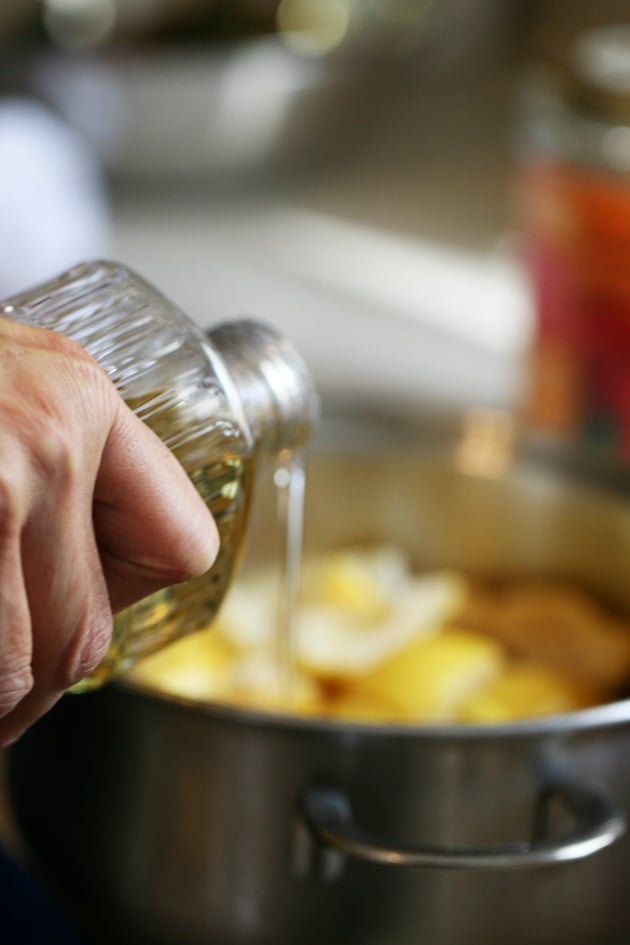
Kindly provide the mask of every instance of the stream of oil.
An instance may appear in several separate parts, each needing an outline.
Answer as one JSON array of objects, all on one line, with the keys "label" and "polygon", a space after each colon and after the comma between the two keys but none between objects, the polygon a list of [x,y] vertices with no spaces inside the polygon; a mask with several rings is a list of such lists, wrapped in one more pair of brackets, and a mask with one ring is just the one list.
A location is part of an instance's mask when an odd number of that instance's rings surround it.
[{"label": "stream of oil", "polygon": [[282,450],[278,456],[274,472],[274,480],[277,498],[277,517],[281,541],[278,583],[278,603],[275,646],[279,677],[279,696],[281,703],[290,708],[295,698],[296,658],[296,614],[298,601],[302,552],[305,488],[305,452],[303,448],[295,450]]}]

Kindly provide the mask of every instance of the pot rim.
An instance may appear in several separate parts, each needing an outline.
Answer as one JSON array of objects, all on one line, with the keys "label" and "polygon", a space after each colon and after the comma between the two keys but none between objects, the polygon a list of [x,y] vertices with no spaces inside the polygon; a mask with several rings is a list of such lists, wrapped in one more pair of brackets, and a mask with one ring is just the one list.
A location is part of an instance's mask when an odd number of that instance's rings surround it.
[{"label": "pot rim", "polygon": [[384,450],[394,450],[402,455],[413,455],[446,461],[460,471],[475,476],[489,477],[487,473],[470,470],[458,460],[458,452],[464,440],[481,429],[494,432],[498,448],[505,456],[505,468],[495,478],[532,471],[593,490],[604,498],[626,502],[630,497],[630,466],[607,452],[588,450],[581,444],[566,437],[538,430],[529,425],[515,412],[507,408],[488,406],[446,406],[426,408],[375,402],[368,398],[338,397],[331,398],[322,397],[322,421],[314,431],[308,454],[309,459],[350,456],[382,456]]},{"label": "pot rim", "polygon": [[593,730],[630,724],[630,698],[571,712],[501,723],[395,723],[336,719],[323,717],[294,715],[269,709],[257,709],[219,702],[204,701],[160,691],[146,684],[123,678],[112,683],[110,688],[120,688],[144,700],[212,719],[293,732],[306,732],[338,737],[401,738],[420,738],[434,740],[486,740],[490,738],[538,738],[550,735],[572,735]]}]

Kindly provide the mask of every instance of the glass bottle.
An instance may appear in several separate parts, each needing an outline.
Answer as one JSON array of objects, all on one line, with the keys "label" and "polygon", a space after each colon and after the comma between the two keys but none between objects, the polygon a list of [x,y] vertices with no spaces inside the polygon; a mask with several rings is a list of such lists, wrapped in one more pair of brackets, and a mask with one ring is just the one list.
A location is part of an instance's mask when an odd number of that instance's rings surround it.
[{"label": "glass bottle", "polygon": [[535,329],[528,375],[527,415],[538,429],[568,437],[596,452],[630,461],[630,175],[630,24],[594,29],[581,34],[558,55],[549,55],[532,69],[523,91],[518,149],[519,171],[519,216],[533,292]]},{"label": "glass bottle", "polygon": [[111,646],[100,666],[75,689],[92,688],[134,665],[138,660],[186,634],[208,625],[218,610],[234,572],[246,528],[255,472],[261,458],[300,451],[318,414],[318,399],[304,362],[290,341],[268,326],[252,321],[234,321],[205,332],[155,289],[123,265],[99,261],[81,265],[0,305],[0,314],[23,323],[55,330],[75,340],[99,363],[133,411],[154,430],[178,458],[214,515],[220,537],[220,550],[212,569],[200,578],[159,591],[116,615]]}]

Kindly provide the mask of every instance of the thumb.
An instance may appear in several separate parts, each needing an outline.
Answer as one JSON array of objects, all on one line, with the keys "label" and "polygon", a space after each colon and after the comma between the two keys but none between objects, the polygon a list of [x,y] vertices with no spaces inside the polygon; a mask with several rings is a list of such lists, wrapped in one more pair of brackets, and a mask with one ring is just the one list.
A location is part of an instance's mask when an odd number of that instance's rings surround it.
[{"label": "thumb", "polygon": [[103,450],[95,484],[93,515],[95,534],[114,612],[162,587],[190,579],[207,571],[216,559],[219,542],[216,526],[210,512],[177,459],[155,434],[121,401]]}]

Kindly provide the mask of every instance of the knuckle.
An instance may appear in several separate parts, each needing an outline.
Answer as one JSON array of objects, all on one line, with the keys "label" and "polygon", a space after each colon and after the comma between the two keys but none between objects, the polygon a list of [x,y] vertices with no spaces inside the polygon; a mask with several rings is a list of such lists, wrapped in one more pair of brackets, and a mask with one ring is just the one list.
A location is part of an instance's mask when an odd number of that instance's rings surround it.
[{"label": "knuckle", "polygon": [[[46,348],[57,356],[59,356],[73,362],[85,363],[87,365],[94,363],[94,359],[92,358],[81,344],[62,332],[54,331],[47,331],[45,336],[46,340]],[[40,334],[40,338],[45,337]]]},{"label": "knuckle", "polygon": [[36,460],[39,468],[46,478],[58,482],[69,482],[75,479],[77,472],[76,449],[72,432],[67,426],[59,425],[49,425],[42,433],[38,439]]},{"label": "knuckle", "polygon": [[51,332],[54,337],[54,346],[50,352],[51,357],[45,362],[41,383],[35,386],[37,396],[34,422],[40,424],[52,459],[56,458],[56,448],[61,452],[57,456],[65,456],[86,427],[86,419],[92,431],[99,425],[102,409],[109,410],[107,404],[115,389],[105,372],[93,357],[76,342],[62,335]]},{"label": "knuckle", "polygon": [[99,383],[104,380],[107,376],[103,369],[99,364],[95,357],[88,352],[80,343],[64,335],[58,335],[60,348],[58,352],[63,358],[66,364],[71,366],[71,370],[79,372],[87,379],[93,379],[95,383]]},{"label": "knuckle", "polygon": [[33,678],[30,666],[16,668],[10,668],[0,673],[0,717],[5,716],[14,709],[31,690],[33,686]]},{"label": "knuckle", "polygon": [[0,469],[0,537],[7,539],[19,532],[24,513],[22,492],[23,480],[18,471],[15,471],[9,462],[4,468]]},{"label": "knuckle", "polygon": [[78,683],[96,669],[107,653],[111,641],[113,625],[111,610],[103,608],[97,611],[91,610],[83,622],[85,629],[77,635],[76,641],[70,648],[62,665],[62,688],[66,689]]}]

